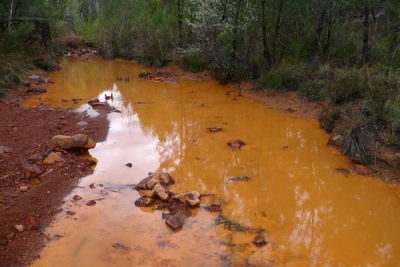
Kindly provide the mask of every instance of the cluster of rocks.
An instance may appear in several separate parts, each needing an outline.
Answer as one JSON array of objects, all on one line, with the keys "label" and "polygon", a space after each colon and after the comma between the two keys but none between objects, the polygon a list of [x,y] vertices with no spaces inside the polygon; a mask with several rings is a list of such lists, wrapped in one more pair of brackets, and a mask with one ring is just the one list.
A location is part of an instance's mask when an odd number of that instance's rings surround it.
[{"label": "cluster of rocks", "polygon": [[[49,148],[47,156],[43,158],[41,155],[34,155],[30,157],[28,163],[23,164],[23,171],[24,177],[29,179],[33,179],[39,176],[46,174],[39,166],[33,163],[34,162],[39,160],[43,160],[43,165],[50,165],[54,163],[66,161],[64,160],[62,151],[68,151],[87,150],[95,147],[96,143],[88,135],[82,134],[78,134],[71,136],[61,135],[57,135],[52,138],[49,142]],[[26,191],[25,188],[21,188],[21,191]]]},{"label": "cluster of rocks", "polygon": [[98,51],[95,49],[88,47],[76,49],[77,48],[67,47],[64,52],[63,56],[66,57],[83,57],[82,61],[83,60],[86,61],[90,60],[91,57],[98,54]]},{"label": "cluster of rocks", "polygon": [[138,73],[138,77],[140,78],[157,81],[163,82],[167,81],[172,82],[176,80],[173,78],[171,73],[164,71],[157,70],[155,73],[149,72],[148,71],[144,72],[140,72]]},{"label": "cluster of rocks", "polygon": [[31,93],[35,93],[39,94],[47,92],[47,91],[44,87],[45,85],[51,83],[55,83],[48,78],[44,78],[38,75],[32,75],[28,77],[28,79],[21,80],[21,84],[27,87],[26,92]]},{"label": "cluster of rocks", "polygon": [[157,204],[155,209],[159,210],[163,210],[163,219],[166,219],[166,224],[170,226],[174,230],[178,230],[182,228],[184,223],[184,220],[191,215],[190,209],[196,206],[200,203],[200,194],[196,191],[192,191],[176,194],[168,190],[168,187],[174,184],[175,182],[171,176],[167,173],[161,173],[159,174],[150,174],[147,178],[143,179],[140,183],[134,186],[133,189],[137,190],[141,197],[135,201],[135,206],[148,207]]}]

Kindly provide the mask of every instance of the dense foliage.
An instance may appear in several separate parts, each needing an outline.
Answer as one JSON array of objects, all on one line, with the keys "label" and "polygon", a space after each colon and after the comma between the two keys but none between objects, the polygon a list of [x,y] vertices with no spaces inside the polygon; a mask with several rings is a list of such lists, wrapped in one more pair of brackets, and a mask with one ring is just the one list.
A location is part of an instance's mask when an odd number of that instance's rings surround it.
[{"label": "dense foliage", "polygon": [[[13,17],[44,17],[50,21],[53,37],[74,33],[84,36],[87,42],[99,48],[104,56],[111,58],[118,57],[130,58],[151,66],[162,66],[169,62],[179,63],[190,71],[212,70],[216,78],[223,82],[251,79],[258,80],[261,86],[285,90],[298,90],[312,100],[329,99],[332,104],[341,104],[356,100],[365,102],[365,123],[372,124],[384,122],[389,130],[388,140],[393,144],[399,144],[400,118],[399,86],[400,48],[400,1],[396,0],[180,0],[122,0],[118,1],[100,0],[4,0],[0,6],[0,17],[3,21],[2,28],[3,36],[1,50],[3,54],[18,47],[35,33],[34,28],[28,24],[9,25],[6,21]],[[1,66],[0,73],[7,73],[0,86],[10,80],[15,80],[17,75]]]}]

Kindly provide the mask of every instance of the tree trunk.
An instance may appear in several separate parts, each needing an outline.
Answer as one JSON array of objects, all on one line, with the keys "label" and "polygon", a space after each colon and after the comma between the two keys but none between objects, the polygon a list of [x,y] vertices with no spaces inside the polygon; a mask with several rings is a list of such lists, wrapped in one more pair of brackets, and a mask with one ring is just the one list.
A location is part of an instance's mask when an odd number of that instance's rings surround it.
[{"label": "tree trunk", "polygon": [[313,58],[312,60],[313,64],[319,62],[321,47],[321,39],[324,26],[325,19],[327,11],[328,5],[329,0],[327,0],[325,6],[324,6],[319,18],[318,25],[316,29],[316,36],[314,41]]},{"label": "tree trunk", "polygon": [[326,39],[324,45],[323,54],[325,58],[330,48],[331,37],[332,27],[333,5],[332,0],[329,0],[328,15],[327,13],[328,24],[327,28]]},{"label": "tree trunk", "polygon": [[178,32],[179,38],[179,46],[182,47],[183,47],[183,18],[184,4],[184,0],[178,0],[178,28],[179,34]]},{"label": "tree trunk", "polygon": [[364,64],[370,63],[369,62],[370,57],[369,44],[369,1],[367,0],[364,1],[365,6],[364,11],[364,25],[363,23],[364,29],[363,40],[362,59]]},{"label": "tree trunk", "polygon": [[272,63],[272,59],[271,55],[269,51],[267,39],[266,26],[266,20],[265,16],[266,16],[265,8],[265,4],[266,0],[261,0],[261,22],[262,34],[263,52],[263,56],[267,63],[268,67],[268,69],[271,67]]},{"label": "tree trunk", "polygon": [[12,0],[11,3],[10,11],[9,16],[8,27],[8,31],[11,32],[11,20],[12,16],[13,6],[14,1]]},{"label": "tree trunk", "polygon": [[272,51],[271,62],[271,66],[275,64],[277,52],[277,45],[276,45],[279,34],[281,21],[282,17],[283,1],[284,0],[280,0],[279,4],[277,22],[276,20],[275,28],[272,41]]},{"label": "tree trunk", "polygon": [[238,22],[239,16],[241,4],[242,0],[238,0],[237,5],[235,17],[234,24],[233,32],[232,49],[231,60],[232,64],[233,64],[236,58],[237,44],[237,40]]}]

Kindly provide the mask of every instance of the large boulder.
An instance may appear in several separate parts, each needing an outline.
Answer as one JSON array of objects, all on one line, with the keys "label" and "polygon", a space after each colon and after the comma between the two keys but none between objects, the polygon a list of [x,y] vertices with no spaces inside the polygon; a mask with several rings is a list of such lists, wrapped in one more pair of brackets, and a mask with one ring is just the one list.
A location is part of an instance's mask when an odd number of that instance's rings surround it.
[{"label": "large boulder", "polygon": [[96,146],[96,142],[94,142],[92,138],[91,139],[88,135],[82,134],[77,134],[73,136],[58,135],[54,136],[50,141],[50,145],[54,147],[58,147],[66,150],[71,149],[90,149],[95,147]]}]

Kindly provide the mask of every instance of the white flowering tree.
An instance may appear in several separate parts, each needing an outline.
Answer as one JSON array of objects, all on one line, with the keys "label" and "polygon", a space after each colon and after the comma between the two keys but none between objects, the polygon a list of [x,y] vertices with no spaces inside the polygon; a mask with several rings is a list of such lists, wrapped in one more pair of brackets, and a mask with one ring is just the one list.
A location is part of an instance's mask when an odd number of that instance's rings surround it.
[{"label": "white flowering tree", "polygon": [[236,0],[187,0],[186,5],[184,22],[188,30],[188,45],[180,50],[183,55],[197,55],[208,59],[212,61],[217,61],[223,59],[230,61],[235,61],[237,57],[238,46],[242,46],[246,45],[246,41],[248,29],[257,19],[257,13],[255,8],[250,1]]}]

